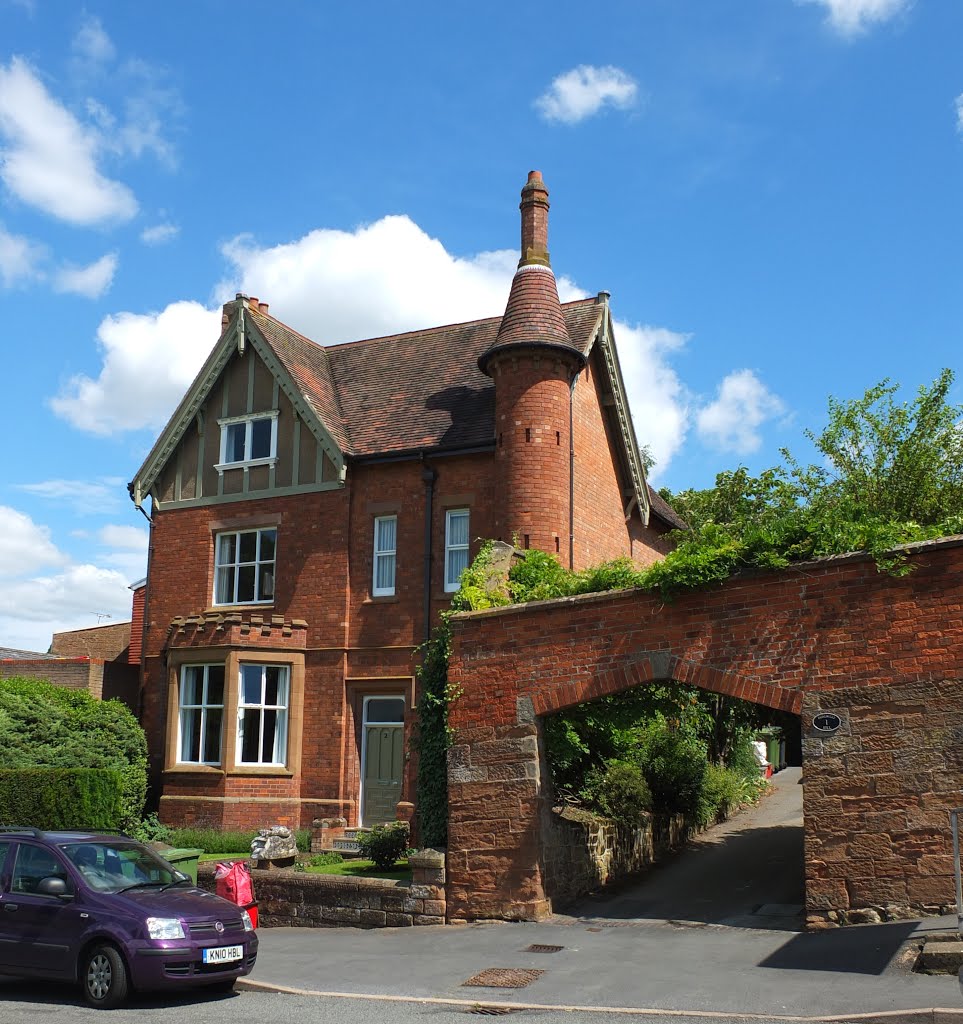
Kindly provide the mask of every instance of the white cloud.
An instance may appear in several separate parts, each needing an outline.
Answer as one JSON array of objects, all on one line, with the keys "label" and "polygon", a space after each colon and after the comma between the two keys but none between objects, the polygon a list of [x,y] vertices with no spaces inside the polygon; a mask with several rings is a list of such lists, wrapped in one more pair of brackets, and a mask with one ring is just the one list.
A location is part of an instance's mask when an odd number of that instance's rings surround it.
[{"label": "white cloud", "polygon": [[101,543],[110,548],[130,550],[146,554],[148,539],[148,533],[147,529],[124,525],[108,524],[100,529],[98,536]]},{"label": "white cloud", "polygon": [[545,120],[576,123],[599,112],[605,105],[624,110],[634,105],[638,98],[638,86],[634,79],[621,69],[613,66],[596,67],[588,65],[581,65],[556,77],[547,91],[535,100],[535,107]]},{"label": "white cloud", "polygon": [[63,571],[47,576],[6,581],[0,591],[0,637],[5,645],[20,649],[47,651],[53,632],[95,626],[106,616],[109,621],[130,620],[132,603],[129,585],[132,580],[125,572],[89,564],[67,566]]},{"label": "white cloud", "polygon": [[140,236],[141,240],[144,244],[152,246],[159,245],[169,242],[179,234],[180,228],[176,225],[165,222],[146,228],[142,231]]},{"label": "white cloud", "polygon": [[655,463],[649,478],[655,480],[666,469],[685,439],[689,420],[689,393],[670,364],[671,356],[682,349],[687,341],[687,336],[664,328],[643,325],[633,326],[615,321],[614,328],[619,357],[637,438],[640,445],[648,447]]},{"label": "white cloud", "polygon": [[750,454],[758,449],[761,443],[760,427],[769,420],[783,414],[786,408],[780,398],[768,390],[750,369],[729,372],[720,385],[715,399],[699,411],[696,422],[699,434],[703,441],[717,450],[742,455]]},{"label": "white cloud", "polygon": [[103,64],[112,61],[117,53],[113,43],[97,17],[85,16],[83,23],[74,38],[71,45],[73,52],[79,57],[88,62],[95,64]]},{"label": "white cloud", "polygon": [[[65,560],[51,540],[49,529],[33,522],[30,517],[9,506],[0,506],[0,579],[7,579],[24,573],[31,572],[42,566],[63,564]],[[6,588],[6,581],[0,589],[1,594]]]},{"label": "white cloud", "polygon": [[389,216],[351,232],[319,229],[294,242],[261,249],[248,238],[239,236],[224,247],[224,254],[233,265],[231,279],[218,287],[221,294],[231,296],[240,289],[270,303],[273,313],[317,342],[325,344],[502,314],[518,257],[514,251],[483,253],[469,259],[450,255],[439,240],[430,237],[406,216]]},{"label": "white cloud", "polygon": [[914,0],[796,0],[797,3],[819,3],[826,11],[828,24],[838,33],[845,36],[853,36],[865,31],[874,24],[881,23],[909,9]]},{"label": "white cloud", "polygon": [[[310,338],[324,345],[503,313],[518,254],[510,249],[457,258],[405,216],[392,216],[350,232],[320,229],[292,242],[262,249],[248,238],[237,238],[223,247],[233,273],[217,287],[221,299],[241,290],[269,302],[273,314]],[[138,316],[128,313],[107,318],[98,330],[105,361],[99,378],[76,377],[52,404],[56,412],[80,428],[98,433],[161,426],[198,371],[220,332],[220,315],[193,303],[177,303],[157,314]],[[616,324],[616,337],[640,443],[649,445],[662,471],[682,443],[688,420],[688,396],[669,361],[685,342],[684,336],[662,328]],[[557,281],[562,302],[587,294],[564,276]]]},{"label": "white cloud", "polygon": [[955,98],[955,106],[957,118],[957,130],[963,135],[963,93],[962,93]]},{"label": "white cloud", "polygon": [[105,357],[99,377],[94,379],[82,374],[72,378],[50,404],[55,413],[79,429],[102,435],[133,429],[162,427],[191,382],[220,334],[220,311],[207,310],[197,302],[183,301],[170,304],[161,313],[135,314],[126,312],[106,317],[98,328],[98,341]]},{"label": "white cloud", "polygon": [[126,484],[122,477],[103,477],[96,480],[87,480],[53,479],[36,483],[16,485],[19,490],[45,500],[68,505],[77,514],[83,515],[98,514],[123,506],[126,495]]},{"label": "white cloud", "polygon": [[12,287],[43,278],[39,265],[46,259],[46,251],[44,247],[31,241],[26,237],[10,234],[0,224],[0,283],[5,287]]},{"label": "white cloud", "polygon": [[54,288],[56,292],[75,294],[90,298],[99,298],[110,288],[118,263],[117,253],[108,253],[93,263],[83,267],[65,266],[58,270],[54,278]]},{"label": "white cloud", "polygon": [[91,225],[130,220],[137,211],[137,202],[128,186],[104,176],[98,168],[96,158],[100,140],[96,131],[80,123],[74,115],[52,97],[36,73],[21,59],[14,57],[8,67],[0,66],[0,177],[9,190],[22,201],[68,223],[79,225]]}]

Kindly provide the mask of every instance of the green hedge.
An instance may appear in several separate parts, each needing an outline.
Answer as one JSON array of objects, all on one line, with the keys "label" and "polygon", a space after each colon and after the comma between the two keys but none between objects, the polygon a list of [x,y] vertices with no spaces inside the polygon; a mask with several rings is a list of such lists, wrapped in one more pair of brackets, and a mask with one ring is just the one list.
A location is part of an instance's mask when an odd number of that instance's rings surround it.
[{"label": "green hedge", "polygon": [[147,790],[147,747],[144,733],[133,714],[126,706],[115,700],[98,701],[86,691],[55,686],[43,680],[14,677],[0,681],[0,746],[4,768],[81,768],[118,771],[123,779],[123,810],[121,824],[125,833],[134,830],[140,821]]},{"label": "green hedge", "polygon": [[46,830],[81,830],[120,831],[124,813],[123,778],[119,771],[110,769],[65,768],[0,769],[0,824],[31,826]]}]

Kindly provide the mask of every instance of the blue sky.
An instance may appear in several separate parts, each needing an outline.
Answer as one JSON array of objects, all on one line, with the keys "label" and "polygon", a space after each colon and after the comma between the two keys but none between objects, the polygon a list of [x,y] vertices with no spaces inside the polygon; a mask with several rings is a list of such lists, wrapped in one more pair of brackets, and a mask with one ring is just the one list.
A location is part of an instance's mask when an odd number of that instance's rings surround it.
[{"label": "blue sky", "polygon": [[0,0],[0,262],[7,439],[0,478],[0,645],[45,650],[52,632],[129,617],[130,583],[145,573],[146,526],[124,489],[218,335],[220,303],[240,289],[269,302],[273,315],[324,343],[501,313],[517,255],[518,193],[529,169],[541,169],[551,192],[550,248],[563,299],[609,290],[638,437],[656,457],[655,485],[707,487],[722,468],[771,466],[784,444],[807,458],[802,430],[822,426],[829,394],[851,398],[885,376],[912,390],[959,363],[963,317],[960,244],[963,208],[963,5],[955,0],[648,0],[593,5],[559,0],[533,14],[518,5],[264,3],[195,0],[161,5]]}]

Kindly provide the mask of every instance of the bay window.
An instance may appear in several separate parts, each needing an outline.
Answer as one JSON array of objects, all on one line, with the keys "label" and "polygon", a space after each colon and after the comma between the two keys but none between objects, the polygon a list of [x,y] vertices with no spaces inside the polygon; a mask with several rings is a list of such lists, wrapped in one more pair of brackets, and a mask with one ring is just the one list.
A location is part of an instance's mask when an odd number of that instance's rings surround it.
[{"label": "bay window", "polygon": [[178,740],[178,761],[182,763],[217,765],[221,760],[221,744],[224,701],[224,664],[207,665],[186,665],[182,666],[179,693]]},{"label": "bay window", "polygon": [[287,758],[287,737],[289,694],[289,667],[281,665],[241,663],[240,667],[238,700],[236,761],[239,766],[259,765],[266,766],[284,766]]}]

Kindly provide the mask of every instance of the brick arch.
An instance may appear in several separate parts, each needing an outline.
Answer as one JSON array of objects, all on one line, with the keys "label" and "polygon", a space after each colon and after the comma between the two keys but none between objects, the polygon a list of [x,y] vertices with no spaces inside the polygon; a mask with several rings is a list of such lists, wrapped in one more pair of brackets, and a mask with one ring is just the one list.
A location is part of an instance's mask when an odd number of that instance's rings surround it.
[{"label": "brick arch", "polygon": [[530,695],[534,712],[538,716],[556,713],[576,705],[621,692],[645,684],[666,681],[690,684],[705,690],[745,700],[772,708],[798,714],[801,710],[802,694],[798,688],[761,682],[740,673],[689,660],[665,651],[642,651],[620,665],[600,670],[591,677],[536,690]]}]

